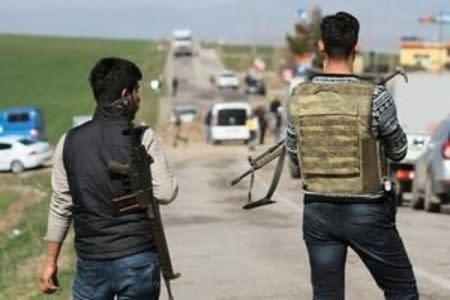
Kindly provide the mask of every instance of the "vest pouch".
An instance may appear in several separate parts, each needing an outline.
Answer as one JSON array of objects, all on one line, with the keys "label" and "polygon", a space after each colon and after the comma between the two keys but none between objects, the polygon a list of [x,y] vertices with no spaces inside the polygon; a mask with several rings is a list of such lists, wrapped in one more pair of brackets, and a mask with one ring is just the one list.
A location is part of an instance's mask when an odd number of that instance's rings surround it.
[{"label": "vest pouch", "polygon": [[299,119],[299,139],[301,142],[299,157],[304,171],[305,178],[317,175],[336,177],[359,176],[360,172],[360,162],[358,122],[358,115],[336,114],[338,115],[321,115],[305,116]]}]

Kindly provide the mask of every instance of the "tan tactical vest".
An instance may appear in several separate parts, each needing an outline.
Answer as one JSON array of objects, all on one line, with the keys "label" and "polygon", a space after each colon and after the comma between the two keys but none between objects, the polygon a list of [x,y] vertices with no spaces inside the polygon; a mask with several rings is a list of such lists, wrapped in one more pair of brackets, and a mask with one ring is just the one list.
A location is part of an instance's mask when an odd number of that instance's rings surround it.
[{"label": "tan tactical vest", "polygon": [[290,114],[298,137],[298,154],[305,190],[313,192],[328,194],[357,194],[374,193],[380,191],[385,173],[385,158],[379,142],[371,134],[372,110],[372,101],[373,85],[367,82],[359,82],[340,84],[325,84],[308,82],[298,85],[294,90],[289,107]]}]

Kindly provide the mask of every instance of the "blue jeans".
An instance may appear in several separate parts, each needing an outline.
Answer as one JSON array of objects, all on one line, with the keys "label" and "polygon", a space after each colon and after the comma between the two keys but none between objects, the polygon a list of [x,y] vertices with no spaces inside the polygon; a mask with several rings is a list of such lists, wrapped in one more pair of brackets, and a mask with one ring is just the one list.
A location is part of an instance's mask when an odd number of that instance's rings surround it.
[{"label": "blue jeans", "polygon": [[73,300],[112,300],[116,298],[118,300],[158,300],[160,292],[160,269],[156,253],[150,252],[144,252],[138,254],[132,255],[117,259],[111,260],[90,260],[78,259],[76,265],[76,272],[73,287]]},{"label": "blue jeans", "polygon": [[[304,237],[309,255],[311,270],[311,278],[313,286],[314,300],[344,300],[344,275],[347,252],[348,247],[352,248],[360,257],[373,276],[377,284],[384,292],[385,299],[392,300],[415,300],[419,299],[414,273],[405,248],[396,227],[392,224],[388,209],[385,203],[371,204],[339,204],[315,202],[306,204],[304,209],[303,224]],[[309,197],[305,195],[305,200]]]}]

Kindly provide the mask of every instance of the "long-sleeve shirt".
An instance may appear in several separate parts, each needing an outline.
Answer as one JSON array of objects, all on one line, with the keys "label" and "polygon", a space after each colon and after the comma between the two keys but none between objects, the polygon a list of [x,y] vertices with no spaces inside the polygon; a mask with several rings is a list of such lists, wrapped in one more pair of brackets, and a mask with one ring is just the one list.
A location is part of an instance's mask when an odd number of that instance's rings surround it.
[{"label": "long-sleeve shirt", "polygon": [[[57,144],[54,155],[51,182],[53,192],[51,196],[47,230],[45,238],[47,241],[62,242],[64,239],[70,226],[72,218],[72,210],[73,204],[66,172],[63,161],[63,153],[65,141],[65,135],[63,135]],[[167,204],[173,201],[177,195],[178,191],[178,185],[176,180],[169,168],[161,142],[152,129],[148,128],[145,132],[142,139],[142,143],[145,147],[148,153],[154,160],[150,167],[152,175],[152,184],[154,196],[161,204]]]},{"label": "long-sleeve shirt", "polygon": [[[392,97],[384,86],[375,85],[374,88],[372,102],[372,118],[371,131],[373,136],[377,139],[381,140],[384,146],[385,155],[393,161],[399,161],[404,158],[407,152],[407,138],[398,120],[396,106]],[[298,146],[297,135],[291,118],[288,111],[288,125],[285,145],[288,153],[292,161],[298,165]],[[324,84],[344,84],[359,80],[358,78],[350,76],[347,77],[322,76],[317,76],[312,79],[312,82]]]}]

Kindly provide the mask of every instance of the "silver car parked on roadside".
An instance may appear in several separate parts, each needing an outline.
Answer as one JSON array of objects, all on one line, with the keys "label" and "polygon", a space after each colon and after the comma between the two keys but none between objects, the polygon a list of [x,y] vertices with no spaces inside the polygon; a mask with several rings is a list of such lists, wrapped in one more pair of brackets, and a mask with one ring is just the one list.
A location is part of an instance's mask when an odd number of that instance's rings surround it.
[{"label": "silver car parked on roadside", "polygon": [[426,151],[417,159],[415,167],[415,175],[412,188],[413,196],[412,206],[416,209],[424,209],[430,212],[439,212],[442,204],[450,203],[450,115],[440,124],[431,138]]}]

